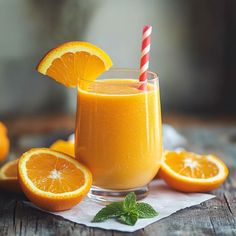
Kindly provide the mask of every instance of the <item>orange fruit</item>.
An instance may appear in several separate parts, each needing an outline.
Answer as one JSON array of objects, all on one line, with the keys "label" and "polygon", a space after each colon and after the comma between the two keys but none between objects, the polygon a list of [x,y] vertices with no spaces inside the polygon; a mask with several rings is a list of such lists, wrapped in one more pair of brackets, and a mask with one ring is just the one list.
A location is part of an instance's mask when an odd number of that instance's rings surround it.
[{"label": "orange fruit", "polygon": [[17,169],[18,159],[12,161],[10,161],[1,167],[0,172],[0,188],[4,189],[8,191],[15,192],[21,192],[20,184],[19,184],[17,176]]},{"label": "orange fruit", "polygon": [[57,151],[62,152],[66,154],[74,157],[75,155],[74,146],[74,142],[70,141],[58,140],[57,141],[53,143],[50,147],[50,149]]},{"label": "orange fruit", "polygon": [[9,140],[7,134],[7,129],[5,125],[1,122],[0,123],[0,161],[1,161],[5,160],[9,152],[9,147],[10,145]]},{"label": "orange fruit", "polygon": [[213,155],[199,155],[194,153],[183,151],[178,152],[172,151],[166,151],[163,156],[164,156],[162,164],[160,170],[160,175],[165,181],[169,185],[173,188],[180,191],[187,192],[201,192],[210,191],[217,188],[224,182],[228,175],[228,169],[226,165],[217,157]]},{"label": "orange fruit", "polygon": [[58,82],[68,87],[86,86],[86,81],[93,81],[101,74],[112,66],[112,62],[109,56],[101,49],[94,45],[87,42],[73,41],[75,42],[67,42],[49,51],[41,60],[37,67],[37,71],[52,78]]},{"label": "orange fruit", "polygon": [[26,152],[20,157],[18,165],[18,178],[23,191],[28,198],[37,206],[43,209],[51,211],[63,211],[71,208],[82,200],[88,192],[92,183],[92,176],[89,170],[75,159],[65,154],[46,148],[35,148]]}]

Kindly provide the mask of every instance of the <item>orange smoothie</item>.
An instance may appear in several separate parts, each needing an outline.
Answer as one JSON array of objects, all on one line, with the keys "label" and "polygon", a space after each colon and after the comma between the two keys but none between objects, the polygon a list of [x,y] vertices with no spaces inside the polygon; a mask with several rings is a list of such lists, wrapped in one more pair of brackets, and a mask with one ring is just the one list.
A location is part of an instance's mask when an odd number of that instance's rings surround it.
[{"label": "orange smoothie", "polygon": [[160,166],[162,151],[161,114],[160,105],[160,100],[159,87],[148,84],[147,91],[138,90],[138,83],[136,79],[106,79],[93,81],[86,90],[78,89],[77,104],[76,131],[76,137],[75,148],[76,158],[87,166],[91,171],[93,175],[93,186],[109,189],[128,189],[141,187],[149,183],[156,174]]}]

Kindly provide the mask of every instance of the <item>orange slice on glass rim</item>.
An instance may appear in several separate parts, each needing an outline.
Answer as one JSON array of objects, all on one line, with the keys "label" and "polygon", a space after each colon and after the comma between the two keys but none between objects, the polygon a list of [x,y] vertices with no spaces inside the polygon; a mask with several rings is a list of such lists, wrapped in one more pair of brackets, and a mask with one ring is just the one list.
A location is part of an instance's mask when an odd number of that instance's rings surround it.
[{"label": "orange slice on glass rim", "polygon": [[228,169],[226,165],[217,157],[213,155],[199,155],[194,153],[183,151],[178,152],[172,151],[165,151],[160,171],[160,175],[165,181],[169,185],[173,188],[180,191],[187,192],[201,192],[210,191],[217,188],[224,182],[228,175]]},{"label": "orange slice on glass rim", "polygon": [[65,154],[45,148],[36,148],[28,151],[20,157],[18,165],[18,178],[24,193],[35,205],[43,209],[51,211],[60,211],[70,209],[84,198],[88,192],[92,183],[92,176],[89,170],[75,159]]},{"label": "orange slice on glass rim", "polygon": [[75,87],[79,85],[86,86],[86,81],[93,81],[101,74],[112,66],[112,62],[110,58],[103,50],[92,44],[87,42],[74,41],[64,43],[49,51],[41,60],[37,67],[37,71],[52,78],[58,82],[68,87]]},{"label": "orange slice on glass rim", "polygon": [[74,146],[74,142],[70,141],[58,140],[54,142],[50,147],[50,149],[57,151],[62,152],[73,157],[75,156]]},{"label": "orange slice on glass rim", "polygon": [[19,184],[17,176],[17,169],[18,159],[12,161],[10,161],[3,165],[0,170],[0,188],[1,188],[8,191],[15,192],[21,192],[20,184]]}]

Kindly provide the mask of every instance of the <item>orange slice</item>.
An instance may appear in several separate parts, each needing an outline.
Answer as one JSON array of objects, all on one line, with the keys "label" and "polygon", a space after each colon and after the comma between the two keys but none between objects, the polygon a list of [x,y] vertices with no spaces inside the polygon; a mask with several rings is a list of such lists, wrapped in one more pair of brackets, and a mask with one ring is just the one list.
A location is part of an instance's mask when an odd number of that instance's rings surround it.
[{"label": "orange slice", "polygon": [[18,159],[16,160],[10,161],[1,167],[0,172],[0,188],[1,188],[8,191],[15,192],[21,192],[20,184],[19,184],[17,176],[17,169]]},{"label": "orange slice", "polygon": [[160,171],[160,175],[165,181],[168,184],[173,188],[185,192],[201,192],[210,191],[217,188],[224,182],[228,175],[228,168],[220,159],[213,155],[199,155],[194,153],[183,151],[179,152],[171,151],[165,151],[164,156]]},{"label": "orange slice", "polygon": [[58,46],[47,53],[42,59],[37,67],[37,71],[52,78],[58,82],[68,87],[74,87],[80,85],[86,86],[86,81],[93,81],[101,74],[112,66],[112,62],[110,58],[103,50],[92,44],[85,42],[73,41],[75,42],[68,42]]},{"label": "orange slice", "polygon": [[10,144],[9,139],[7,135],[7,129],[5,125],[1,122],[0,123],[0,161],[4,161],[6,158],[9,152],[9,148]]},{"label": "orange slice", "polygon": [[62,152],[73,157],[75,156],[74,146],[74,142],[70,141],[58,140],[57,141],[53,143],[50,147],[50,149],[57,151]]},{"label": "orange slice", "polygon": [[45,148],[36,148],[28,151],[20,157],[18,165],[18,177],[23,191],[28,198],[38,207],[51,211],[60,211],[69,209],[81,201],[86,195],[89,190],[92,183],[92,176],[89,170],[75,159],[65,154]]}]

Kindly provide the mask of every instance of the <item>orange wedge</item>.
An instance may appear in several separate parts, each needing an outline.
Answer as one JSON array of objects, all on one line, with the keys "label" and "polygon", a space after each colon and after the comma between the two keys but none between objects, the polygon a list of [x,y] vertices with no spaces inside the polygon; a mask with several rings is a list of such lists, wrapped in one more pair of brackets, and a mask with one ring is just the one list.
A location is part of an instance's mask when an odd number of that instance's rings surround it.
[{"label": "orange wedge", "polygon": [[89,190],[92,183],[92,176],[89,170],[75,159],[65,154],[45,148],[36,148],[28,151],[20,157],[18,165],[18,178],[24,193],[35,205],[43,209],[51,211],[63,211],[71,208],[82,200],[86,195]]},{"label": "orange wedge", "polygon": [[75,87],[79,85],[81,86],[81,81],[84,81],[83,85],[86,85],[86,81],[93,81],[101,74],[112,66],[112,62],[109,56],[101,49],[94,45],[87,42],[73,41],[75,42],[68,42],[58,46],[47,53],[42,59],[37,67],[37,71],[52,78],[58,82],[68,87]]},{"label": "orange wedge", "polygon": [[70,141],[58,140],[57,141],[53,143],[50,147],[50,149],[57,151],[62,152],[73,157],[75,156],[74,146],[74,142]]},{"label": "orange wedge", "polygon": [[9,152],[9,148],[10,144],[9,139],[7,135],[7,129],[5,125],[1,122],[0,123],[0,161],[4,161],[6,158]]},{"label": "orange wedge", "polygon": [[226,165],[217,157],[213,155],[199,155],[194,153],[183,151],[179,152],[171,151],[165,151],[164,156],[160,171],[160,175],[165,181],[169,185],[173,188],[180,191],[187,192],[201,192],[210,191],[217,188],[224,182],[228,175],[228,169]]},{"label": "orange wedge", "polygon": [[16,160],[10,161],[1,167],[0,172],[0,188],[1,188],[8,191],[15,192],[21,192],[20,184],[19,183],[17,177],[17,169],[18,159]]}]

